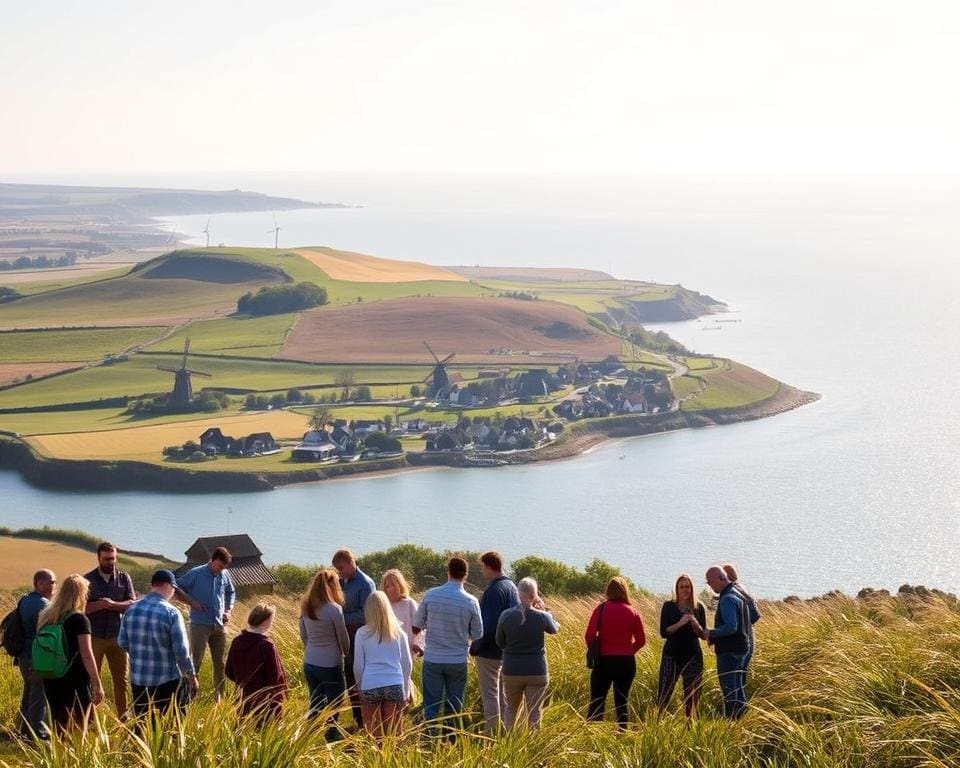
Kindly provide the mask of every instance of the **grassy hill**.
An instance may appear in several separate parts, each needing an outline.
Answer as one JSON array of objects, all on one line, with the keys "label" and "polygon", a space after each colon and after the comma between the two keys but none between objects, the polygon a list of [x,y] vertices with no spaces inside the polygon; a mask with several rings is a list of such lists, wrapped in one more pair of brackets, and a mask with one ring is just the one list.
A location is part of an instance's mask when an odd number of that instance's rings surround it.
[{"label": "grassy hill", "polygon": [[[936,597],[878,597],[858,601],[837,595],[810,602],[761,602],[762,619],[756,626],[757,649],[749,679],[750,707],[739,724],[721,719],[713,653],[708,653],[698,720],[689,725],[682,715],[678,693],[663,717],[653,707],[662,640],[656,635],[660,599],[642,598],[636,601],[646,623],[648,642],[637,656],[637,675],[629,698],[632,726],[620,734],[610,720],[610,702],[605,723],[585,723],[589,674],[583,664],[583,630],[595,600],[561,599],[548,594],[546,600],[561,625],[561,634],[546,641],[551,678],[542,729],[535,733],[522,731],[494,738],[481,737],[480,700],[472,664],[467,691],[467,722],[455,745],[429,742],[415,719],[408,715],[405,735],[379,748],[362,732],[327,747],[320,727],[305,727],[306,698],[295,596],[273,598],[279,612],[273,633],[292,689],[280,722],[266,726],[238,719],[233,701],[213,703],[210,664],[201,671],[201,694],[180,723],[168,720],[139,740],[118,722],[108,703],[99,708],[101,735],[34,751],[7,741],[0,754],[9,764],[69,768],[93,766],[308,766],[425,768],[429,766],[509,766],[513,768],[580,768],[584,766],[726,768],[914,768],[947,768],[960,760],[960,616],[955,599]],[[20,678],[14,666],[0,666],[0,720],[11,724],[19,698]],[[246,602],[234,611],[239,626],[252,604]],[[419,660],[413,678],[420,684]]]}]

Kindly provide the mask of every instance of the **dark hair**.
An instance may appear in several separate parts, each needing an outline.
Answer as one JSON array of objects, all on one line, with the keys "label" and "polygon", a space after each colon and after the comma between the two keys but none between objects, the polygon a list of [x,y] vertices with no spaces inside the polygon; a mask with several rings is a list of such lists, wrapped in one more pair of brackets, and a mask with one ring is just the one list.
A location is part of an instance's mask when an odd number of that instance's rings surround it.
[{"label": "dark hair", "polygon": [[468,570],[468,566],[466,560],[460,557],[455,556],[450,558],[448,565],[448,575],[454,579],[463,579],[467,576]]},{"label": "dark hair", "polygon": [[502,571],[503,567],[503,560],[499,553],[495,551],[488,551],[481,555],[480,560],[482,563],[491,569],[498,572]]},{"label": "dark hair", "polygon": [[225,547],[219,546],[214,549],[214,550],[211,556],[211,560],[216,560],[229,565],[232,560],[232,555]]},{"label": "dark hair", "polygon": [[97,551],[98,557],[101,552],[117,551],[117,547],[109,541],[104,541],[98,544]]},{"label": "dark hair", "polygon": [[605,590],[605,595],[608,600],[615,602],[622,602],[627,604],[631,604],[629,592],[629,588],[625,579],[620,576],[615,576],[610,579]]},{"label": "dark hair", "polygon": [[331,561],[334,565],[339,562],[348,562],[354,565],[355,561],[355,557],[351,550],[344,548],[336,551],[333,556]]}]

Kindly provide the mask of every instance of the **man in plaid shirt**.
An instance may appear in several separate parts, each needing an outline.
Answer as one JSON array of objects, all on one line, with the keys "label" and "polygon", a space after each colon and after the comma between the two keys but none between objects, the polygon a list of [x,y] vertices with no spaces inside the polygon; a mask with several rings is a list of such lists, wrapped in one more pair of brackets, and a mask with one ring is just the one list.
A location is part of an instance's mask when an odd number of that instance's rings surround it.
[{"label": "man in plaid shirt", "polygon": [[198,690],[198,682],[187,643],[184,621],[179,611],[170,604],[176,588],[175,576],[171,571],[163,569],[155,572],[151,580],[151,591],[127,610],[123,618],[117,640],[119,646],[128,652],[130,660],[134,715],[139,718],[152,707],[159,712],[167,711],[176,694],[183,678],[187,678],[194,693]]}]

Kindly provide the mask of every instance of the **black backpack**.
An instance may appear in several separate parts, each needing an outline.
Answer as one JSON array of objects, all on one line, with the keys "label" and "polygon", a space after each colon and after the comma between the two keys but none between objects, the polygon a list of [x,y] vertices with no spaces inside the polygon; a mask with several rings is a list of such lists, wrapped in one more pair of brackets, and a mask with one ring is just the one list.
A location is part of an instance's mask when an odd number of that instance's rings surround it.
[{"label": "black backpack", "polygon": [[25,649],[25,633],[23,620],[20,611],[20,601],[15,608],[6,615],[0,623],[0,643],[8,655],[15,658],[21,656]]}]

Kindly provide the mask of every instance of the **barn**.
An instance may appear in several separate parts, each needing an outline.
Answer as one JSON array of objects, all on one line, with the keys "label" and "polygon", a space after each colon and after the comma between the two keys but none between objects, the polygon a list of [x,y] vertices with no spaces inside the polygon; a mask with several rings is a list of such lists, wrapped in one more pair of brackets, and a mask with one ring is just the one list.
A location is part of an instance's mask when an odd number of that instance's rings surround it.
[{"label": "barn", "polygon": [[248,534],[199,537],[185,553],[187,562],[175,571],[179,575],[196,566],[206,564],[217,547],[224,547],[233,555],[229,570],[239,597],[244,598],[255,595],[272,593],[277,582],[272,573],[262,562],[262,553]]}]

